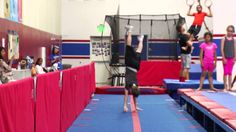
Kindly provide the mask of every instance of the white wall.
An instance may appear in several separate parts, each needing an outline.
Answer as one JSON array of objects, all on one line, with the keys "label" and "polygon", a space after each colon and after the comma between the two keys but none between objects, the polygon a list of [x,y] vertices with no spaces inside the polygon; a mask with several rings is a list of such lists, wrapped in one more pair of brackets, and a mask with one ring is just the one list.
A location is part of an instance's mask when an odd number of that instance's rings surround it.
[{"label": "white wall", "polygon": [[226,28],[228,25],[232,25],[236,26],[236,18],[235,20],[236,15],[236,13],[235,15],[236,10],[235,6],[236,2],[235,0],[215,0],[213,1],[214,3],[213,9],[214,13],[214,23],[213,21],[214,27],[214,33],[219,34],[225,33],[226,32]]},{"label": "white wall", "polygon": [[[22,0],[22,23],[28,26],[41,30],[51,33],[59,35],[61,34],[61,26],[60,22],[61,14],[61,0]],[[0,0],[0,17],[3,18],[4,18],[4,8],[3,10],[4,0]]]},{"label": "white wall", "polygon": [[73,68],[74,67],[79,66],[90,63],[90,59],[63,59],[62,62],[64,64],[71,64]]},{"label": "white wall", "polygon": [[[64,39],[89,39],[90,36],[97,36],[102,35],[96,31],[96,27],[100,24],[104,22],[105,15],[110,15],[117,14],[119,4],[121,9],[119,10],[121,15],[140,14],[171,14],[180,13],[182,16],[187,18],[187,25],[190,26],[194,18],[190,17],[186,17],[188,7],[185,2],[185,0],[166,0],[164,1],[158,0],[105,0],[62,0],[62,15],[61,20],[62,34]],[[104,35],[110,35],[109,25],[106,25],[107,29]],[[206,19],[210,27],[212,27],[212,23],[210,19]],[[192,10],[195,11],[195,6]],[[204,10],[208,10],[205,8],[204,6]]]},{"label": "white wall", "polygon": [[[168,14],[179,13],[183,16],[187,18],[187,26],[191,25],[193,18],[185,16],[187,12],[188,8],[184,0],[90,0],[86,1],[80,0],[62,0],[62,19],[61,17],[62,23],[61,25],[62,29],[62,33],[65,39],[89,39],[90,36],[95,35],[101,35],[96,31],[96,26],[104,22],[104,16],[106,15],[117,14],[118,5],[120,5],[120,15],[131,14]],[[219,34],[225,33],[225,27],[230,24],[236,25],[236,21],[235,16],[236,9],[234,6],[236,2],[235,0],[227,0],[227,3],[223,0],[214,0],[212,8],[214,17],[213,20],[214,29],[214,33]],[[207,18],[207,23],[211,25],[211,21]],[[106,35],[109,35],[109,30],[107,30]],[[204,6],[204,10],[208,10],[205,8]],[[195,10],[195,7],[192,9]]]},{"label": "white wall", "polygon": [[[63,39],[88,39],[92,36],[97,36],[101,35],[96,30],[97,25],[103,23],[105,15],[117,14],[118,6],[120,4],[120,11],[119,9],[121,15],[144,14],[171,14],[180,13],[182,16],[187,18],[187,25],[190,26],[194,18],[186,16],[187,11],[188,7],[185,2],[185,0],[85,0],[87,1],[79,0],[62,0],[62,15],[61,19],[62,23],[61,24]],[[236,25],[236,21],[235,16],[236,9],[234,6],[236,2],[235,0],[227,0],[227,3],[223,0],[213,0],[213,4],[212,8],[213,14],[213,21],[207,18],[206,20],[209,25],[209,27],[213,27],[214,33],[217,34],[221,34],[225,33],[225,27],[230,24]],[[222,81],[223,70],[221,62],[218,62],[217,74],[218,80]],[[109,27],[104,35],[110,35]],[[207,11],[206,7],[204,7],[204,10]],[[195,6],[192,10],[195,11]],[[73,62],[68,60],[67,62]]]},{"label": "white wall", "polygon": [[[90,36],[101,36],[101,35],[97,30],[97,26],[104,23],[105,15],[112,15],[117,13],[118,7],[118,0],[91,0],[87,1],[79,0],[62,0],[62,15],[61,19],[62,35],[63,39],[76,39],[83,39],[87,40],[90,39]],[[109,73],[104,65],[104,63],[96,63],[96,80],[98,85],[101,84],[101,85],[108,84],[108,80],[106,80],[110,77]],[[77,65],[83,64],[90,61],[87,59],[80,59],[76,60],[72,59],[63,59],[64,62],[69,63],[74,65],[79,64]],[[106,36],[106,35],[110,36],[110,29],[106,28],[104,35]],[[107,24],[106,27],[110,27]],[[108,65],[110,64],[105,64]]]},{"label": "white wall", "polygon": [[[181,16],[186,18],[187,23],[186,28],[187,28],[191,25],[193,21],[193,17],[187,16],[187,12],[189,8],[186,4],[186,0],[143,0],[120,0],[120,13],[121,15],[138,14],[154,14],[152,15],[159,14],[180,14]],[[213,27],[212,22],[212,18],[206,18],[205,20],[211,31]],[[202,36],[204,33],[206,29],[204,25],[199,35],[200,36]],[[196,6],[199,4],[196,2],[193,7],[192,10],[192,12],[196,12]],[[204,5],[203,7],[203,11],[208,12],[208,10]]]},{"label": "white wall", "polygon": [[[215,0],[213,1],[214,3],[213,9],[214,13],[214,19],[213,23],[214,31],[215,34],[225,34],[226,32],[226,28],[228,25],[232,25],[236,26],[236,22],[235,18],[236,14],[235,15],[236,9],[234,6],[236,3],[236,1],[234,0],[227,0],[227,2],[223,0]],[[221,60],[217,65],[217,79],[222,82],[223,82],[223,66]],[[234,77],[236,74],[236,66],[234,66],[233,75]]]},{"label": "white wall", "polygon": [[[62,33],[63,39],[89,39],[91,35],[92,36],[101,36],[101,35],[97,30],[97,26],[104,23],[105,15],[114,14],[116,14],[118,9],[118,0],[85,0],[87,1],[79,0],[62,0],[62,14],[61,21]],[[110,32],[108,27],[106,31],[103,35],[110,35]]]},{"label": "white wall", "polygon": [[59,0],[22,0],[22,6],[23,24],[39,29],[45,31],[59,35],[61,34],[61,29],[60,31],[61,25],[60,26],[61,6],[61,1]]}]

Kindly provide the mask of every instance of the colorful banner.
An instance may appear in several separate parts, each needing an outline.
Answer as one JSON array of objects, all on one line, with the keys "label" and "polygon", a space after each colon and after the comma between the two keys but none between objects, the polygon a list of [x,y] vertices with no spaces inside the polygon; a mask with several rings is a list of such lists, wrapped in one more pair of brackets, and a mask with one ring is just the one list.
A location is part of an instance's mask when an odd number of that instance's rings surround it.
[{"label": "colorful banner", "polygon": [[16,22],[22,22],[22,0],[0,0],[0,3],[3,3],[0,5],[4,5],[3,6],[2,10],[0,10],[1,11],[0,15],[6,17],[4,18],[9,19]]},{"label": "colorful banner", "polygon": [[4,0],[4,14],[5,18],[9,19],[10,17],[10,0]]},{"label": "colorful banner", "polygon": [[19,58],[19,35],[15,34],[8,34],[8,59],[10,59],[15,55],[16,58]]},{"label": "colorful banner", "polygon": [[14,21],[18,22],[18,0],[10,0],[10,19]]},{"label": "colorful banner", "polygon": [[18,22],[22,22],[22,0],[18,0]]}]

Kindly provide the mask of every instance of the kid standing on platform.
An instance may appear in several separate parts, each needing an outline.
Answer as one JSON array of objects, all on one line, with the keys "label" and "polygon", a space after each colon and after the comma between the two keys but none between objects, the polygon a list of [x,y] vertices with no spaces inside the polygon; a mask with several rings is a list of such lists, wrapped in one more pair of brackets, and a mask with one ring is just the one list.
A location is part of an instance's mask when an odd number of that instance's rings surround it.
[{"label": "kid standing on platform", "polygon": [[224,79],[223,77],[224,83],[224,91],[232,90],[232,85],[231,87],[232,79],[232,72],[234,64],[236,58],[235,49],[236,45],[235,41],[236,42],[233,36],[235,31],[235,29],[233,25],[231,25],[227,27],[227,34],[221,41],[221,50],[223,62],[224,72]]},{"label": "kid standing on platform", "polygon": [[185,27],[184,29],[183,25],[180,25],[176,27],[177,30],[179,34],[178,33],[180,47],[181,49],[181,64],[182,64],[180,73],[180,77],[179,81],[181,82],[185,82],[186,78],[188,81],[189,77],[189,71],[191,63],[191,58],[192,46],[193,48],[192,44],[193,44],[191,40],[191,36],[189,34],[185,33]]},{"label": "kid standing on platform", "polygon": [[200,45],[200,50],[201,48],[200,55],[200,60],[201,64],[202,72],[200,80],[200,85],[198,89],[198,90],[202,90],[204,81],[207,73],[208,73],[208,77],[210,86],[210,89],[214,91],[218,91],[214,88],[213,83],[213,79],[212,75],[215,68],[216,68],[217,58],[216,52],[217,46],[216,44],[212,42],[213,38],[213,37],[212,33],[208,32],[207,31],[204,35],[205,42]]}]

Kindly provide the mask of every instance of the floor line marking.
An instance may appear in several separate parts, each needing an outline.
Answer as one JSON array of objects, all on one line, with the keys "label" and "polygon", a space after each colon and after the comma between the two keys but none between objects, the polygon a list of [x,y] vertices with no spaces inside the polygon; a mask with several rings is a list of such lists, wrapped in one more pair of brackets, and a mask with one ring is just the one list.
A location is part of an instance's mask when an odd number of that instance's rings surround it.
[{"label": "floor line marking", "polygon": [[142,132],[140,122],[138,113],[135,109],[135,107],[133,97],[134,96],[130,95],[131,104],[131,108],[132,116],[134,132]]}]

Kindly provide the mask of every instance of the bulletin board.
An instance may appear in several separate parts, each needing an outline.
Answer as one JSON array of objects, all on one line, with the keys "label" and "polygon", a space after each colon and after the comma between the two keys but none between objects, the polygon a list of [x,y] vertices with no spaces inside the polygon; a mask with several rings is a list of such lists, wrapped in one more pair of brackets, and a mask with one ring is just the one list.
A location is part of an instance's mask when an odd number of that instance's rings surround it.
[{"label": "bulletin board", "polygon": [[17,60],[19,57],[19,35],[15,33],[9,33],[8,36],[8,59],[11,59],[15,54]]},{"label": "bulletin board", "polygon": [[90,53],[91,61],[110,61],[111,55],[111,37],[107,37],[95,36],[91,36],[90,39]]}]

